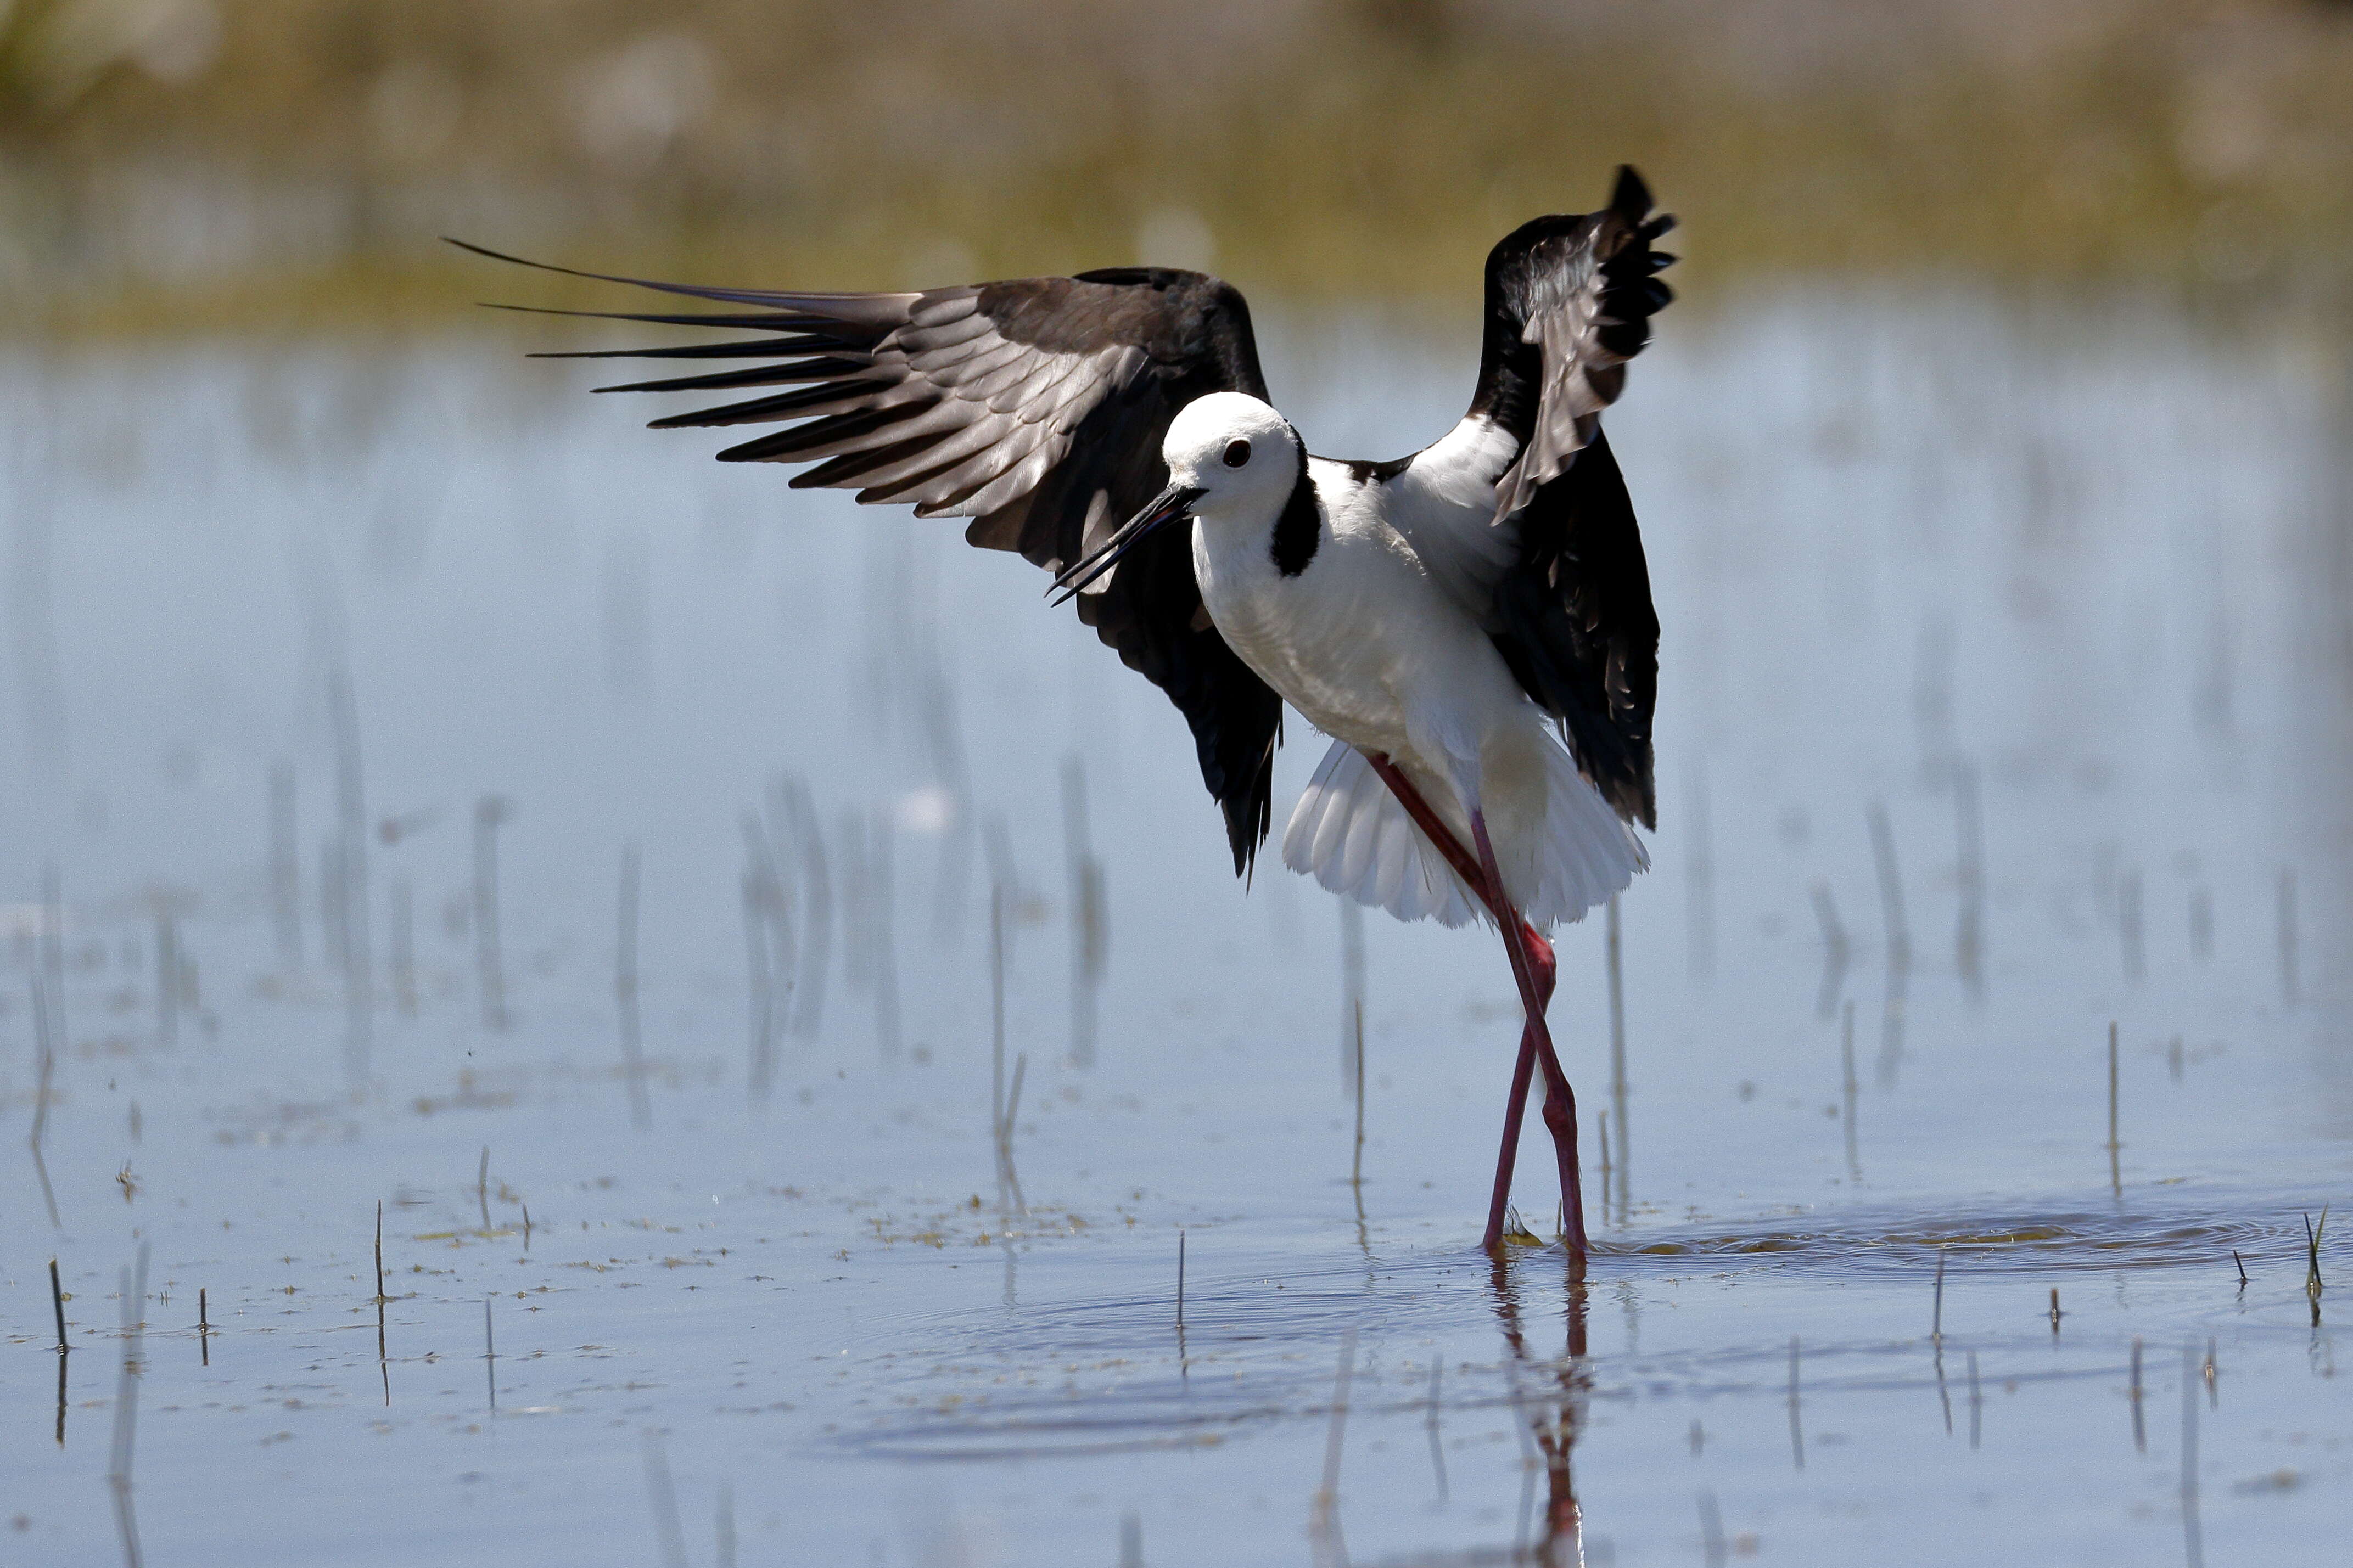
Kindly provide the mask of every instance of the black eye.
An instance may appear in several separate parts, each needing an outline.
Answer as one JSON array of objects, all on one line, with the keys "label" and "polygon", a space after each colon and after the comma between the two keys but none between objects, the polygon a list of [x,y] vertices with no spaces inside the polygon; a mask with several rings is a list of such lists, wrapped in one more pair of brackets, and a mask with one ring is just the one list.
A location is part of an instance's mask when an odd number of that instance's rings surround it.
[{"label": "black eye", "polygon": [[1222,455],[1222,460],[1227,467],[1238,468],[1247,464],[1251,454],[1250,443],[1246,439],[1236,439],[1227,446]]}]

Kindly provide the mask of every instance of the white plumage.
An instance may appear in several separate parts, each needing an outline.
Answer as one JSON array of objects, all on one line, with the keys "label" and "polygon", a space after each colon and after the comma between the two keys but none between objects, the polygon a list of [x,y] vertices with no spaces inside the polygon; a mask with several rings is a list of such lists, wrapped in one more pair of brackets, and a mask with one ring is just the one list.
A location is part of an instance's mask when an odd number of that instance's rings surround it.
[{"label": "white plumage", "polygon": [[[1282,842],[1282,862],[1328,889],[1409,921],[1430,918],[1451,928],[1466,924],[1485,912],[1358,751],[1345,742],[1334,742],[1293,811]],[[1579,773],[1564,750],[1546,742],[1546,795],[1542,823],[1525,837],[1497,832],[1495,847],[1511,887],[1515,856],[1533,855],[1547,862],[1523,912],[1539,929],[1577,919],[1622,889],[1649,863],[1646,849]],[[1461,837],[1468,837],[1467,816],[1422,774],[1416,780]],[[1506,816],[1489,805],[1490,828],[1497,827]],[[1529,879],[1523,871],[1514,896],[1520,897]]]},{"label": "white plumage", "polygon": [[1190,492],[1195,572],[1210,620],[1244,662],[1335,743],[1293,811],[1282,842],[1283,862],[1335,892],[1409,921],[1432,917],[1451,927],[1468,922],[1482,907],[1361,754],[1385,754],[1466,844],[1474,805],[1484,816],[1510,900],[1539,929],[1575,920],[1627,886],[1648,859],[1641,841],[1577,769],[1546,713],[1528,698],[1482,626],[1481,610],[1518,547],[1511,521],[1495,521],[1494,486],[1517,453],[1517,443],[1471,420],[1401,469],[1384,473],[1305,457],[1293,429],[1267,404],[1243,394],[1218,394],[1191,403],[1172,425],[1164,450],[1173,489]]}]

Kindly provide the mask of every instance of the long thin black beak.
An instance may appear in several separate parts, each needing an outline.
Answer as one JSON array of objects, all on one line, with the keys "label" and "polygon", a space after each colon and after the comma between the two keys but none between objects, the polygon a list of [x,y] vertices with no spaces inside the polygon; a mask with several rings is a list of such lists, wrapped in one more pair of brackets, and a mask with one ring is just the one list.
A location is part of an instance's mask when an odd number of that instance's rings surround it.
[{"label": "long thin black beak", "polygon": [[1110,570],[1123,555],[1159,528],[1188,515],[1190,507],[1207,492],[1201,488],[1172,483],[1153,500],[1120,528],[1098,550],[1065,569],[1056,579],[1054,587],[1061,593],[1051,602],[1061,605]]}]

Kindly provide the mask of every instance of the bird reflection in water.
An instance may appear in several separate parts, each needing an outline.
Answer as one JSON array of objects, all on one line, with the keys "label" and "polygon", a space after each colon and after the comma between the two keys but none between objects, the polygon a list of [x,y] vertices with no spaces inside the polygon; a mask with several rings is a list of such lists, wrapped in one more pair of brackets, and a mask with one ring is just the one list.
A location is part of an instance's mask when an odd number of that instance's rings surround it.
[{"label": "bird reflection in water", "polygon": [[[1580,1568],[1586,1560],[1581,1508],[1576,1491],[1572,1455],[1588,1412],[1593,1380],[1587,1361],[1588,1289],[1580,1267],[1566,1257],[1565,1352],[1555,1361],[1531,1354],[1519,1284],[1508,1257],[1496,1257],[1490,1265],[1489,1286],[1505,1351],[1503,1364],[1519,1436],[1525,1479],[1517,1533],[1511,1547],[1476,1546],[1388,1561],[1413,1568],[1481,1568],[1499,1564],[1528,1564],[1537,1568]],[[1349,1561],[1339,1518],[1341,1457],[1356,1352],[1356,1335],[1352,1330],[1343,1345],[1332,1398],[1324,1482],[1316,1494],[1309,1527],[1313,1561],[1318,1568],[1345,1568]],[[1447,1491],[1440,1427],[1440,1370],[1433,1364],[1428,1423],[1441,1504]],[[1545,1507],[1538,1516],[1535,1487],[1540,1472],[1546,1486]]]},{"label": "bird reflection in water", "polygon": [[[1510,1260],[1498,1258],[1491,1267],[1490,1286],[1507,1354],[1506,1372],[1513,1379],[1514,1413],[1533,1447],[1518,1539],[1510,1561],[1558,1568],[1584,1563],[1582,1517],[1575,1489],[1573,1450],[1587,1416],[1592,1384],[1587,1356],[1588,1288],[1581,1268],[1567,1261],[1565,1286],[1566,1349],[1561,1358],[1549,1362],[1531,1357],[1517,1285]],[[1541,1468],[1546,1480],[1546,1502],[1540,1518],[1532,1520],[1535,1470]],[[1482,1553],[1460,1561],[1488,1561]]]}]

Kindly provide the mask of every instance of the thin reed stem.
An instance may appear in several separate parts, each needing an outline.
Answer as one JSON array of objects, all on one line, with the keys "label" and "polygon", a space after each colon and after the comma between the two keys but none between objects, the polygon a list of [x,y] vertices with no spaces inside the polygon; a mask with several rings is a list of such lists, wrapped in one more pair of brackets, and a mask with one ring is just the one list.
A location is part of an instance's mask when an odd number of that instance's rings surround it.
[{"label": "thin reed stem", "polygon": [[1715,865],[1713,858],[1708,782],[1704,759],[1694,758],[1687,772],[1686,842],[1687,966],[1693,979],[1704,981],[1713,977],[1715,964],[1716,935],[1715,914]]},{"label": "thin reed stem", "polygon": [[2146,1453],[2146,1432],[2143,1406],[2143,1340],[2136,1335],[2131,1346],[2128,1394],[2134,1440],[2137,1452]]},{"label": "thin reed stem", "polygon": [[1365,1141],[1365,1086],[1363,1011],[1360,1000],[1354,1011],[1354,1056],[1356,1066],[1355,1076],[1355,1131],[1353,1147],[1351,1185],[1358,1191],[1361,1207],[1362,1161]]},{"label": "thin reed stem", "polygon": [[1957,878],[1959,903],[1956,931],[1957,964],[1971,1000],[1981,1000],[1984,989],[1985,844],[1977,770],[1971,763],[1957,761],[1952,770],[1957,846]]},{"label": "thin reed stem", "polygon": [[1867,817],[1881,900],[1888,956],[1891,967],[1909,968],[1911,943],[1902,881],[1888,811],[1883,802],[1873,801],[1868,807]]},{"label": "thin reed stem", "polygon": [[1066,757],[1061,778],[1066,853],[1071,889],[1071,1064],[1082,1069],[1092,1067],[1098,1048],[1100,986],[1107,966],[1109,945],[1108,915],[1103,868],[1092,847],[1083,759],[1074,752]]},{"label": "thin reed stem", "polygon": [[1336,900],[1339,913],[1343,1031],[1341,1044],[1343,1089],[1345,1094],[1355,1095],[1359,1089],[1362,1069],[1360,1020],[1366,988],[1366,951],[1363,908],[1351,898],[1342,897]]},{"label": "thin reed stem", "polygon": [[991,1055],[991,1135],[1000,1209],[1009,1203],[1005,1103],[1005,888],[999,883],[992,887],[990,907]]},{"label": "thin reed stem", "polygon": [[1933,1290],[1932,1324],[1932,1342],[1941,1345],[1941,1315],[1947,1258],[1945,1247],[1939,1245]]},{"label": "thin reed stem", "polygon": [[420,997],[417,981],[415,952],[413,894],[411,883],[406,876],[393,876],[388,889],[390,925],[388,942],[393,993],[396,1013],[403,1018],[416,1018],[419,1010]]},{"label": "thin reed stem", "polygon": [[334,747],[337,819],[337,900],[346,1016],[346,1073],[354,1086],[366,1082],[372,1049],[374,997],[368,895],[368,841],[359,722],[350,670],[339,660],[329,671],[329,708]]},{"label": "thin reed stem", "polygon": [[1852,944],[1840,918],[1830,885],[1818,878],[1809,889],[1823,942],[1823,969],[1815,1004],[1818,1016],[1827,1020],[1838,1004],[1852,955]]},{"label": "thin reed stem", "polygon": [[151,1244],[142,1241],[135,1270],[126,1266],[121,1272],[122,1352],[116,1394],[108,1479],[126,1568],[141,1568],[142,1556],[132,1494],[136,1431],[138,1380],[143,1372],[143,1312]]},{"label": "thin reed stem", "polygon": [[1017,1057],[1006,1103],[1001,1139],[1006,1176],[1015,1214],[1026,1216],[1026,1205],[1014,1160],[1013,1142],[1019,1105],[1026,1073],[1027,1055],[1025,1051]]},{"label": "thin reed stem", "polygon": [[688,1560],[673,1482],[659,1434],[649,1427],[644,1432],[645,1463],[649,1489],[664,1568],[687,1568]]},{"label": "thin reed stem", "polygon": [[2118,1026],[2113,1019],[2108,1029],[2107,1049],[2108,1135],[2106,1145],[2111,1165],[2112,1191],[2120,1196],[2119,1080]]},{"label": "thin reed stem", "polygon": [[2200,1516],[2199,1457],[2198,1366],[2196,1347],[2185,1345],[2183,1354],[2183,1415],[2179,1491],[2185,1539],[2185,1562],[2188,1568],[2203,1568],[2202,1531]]},{"label": "thin reed stem", "polygon": [[650,1110],[642,1051],[638,962],[641,858],[639,847],[633,841],[624,846],[621,857],[617,899],[615,992],[623,1063],[634,1127],[643,1131],[650,1127]]},{"label": "thin reed stem", "polygon": [[1859,1089],[1854,1053],[1854,1004],[1850,1000],[1843,1005],[1841,1037],[1844,1148],[1850,1180],[1860,1183],[1858,1112]]},{"label": "thin reed stem", "polygon": [[269,867],[274,942],[280,967],[290,974],[300,970],[303,958],[303,931],[300,907],[301,890],[296,770],[290,762],[273,763],[269,777]]},{"label": "thin reed stem", "polygon": [[1800,1392],[1800,1342],[1797,1336],[1792,1336],[1789,1345],[1786,1402],[1792,1448],[1794,1468],[1800,1472],[1805,1467]]},{"label": "thin reed stem", "polygon": [[1340,1526],[1338,1503],[1341,1464],[1356,1344],[1356,1330],[1352,1324],[1345,1335],[1335,1376],[1328,1420],[1323,1479],[1315,1498],[1310,1527],[1312,1559],[1318,1568],[1345,1568],[1349,1561]]},{"label": "thin reed stem", "polygon": [[155,934],[154,975],[157,1035],[159,1044],[166,1047],[176,1045],[183,980],[177,926],[168,891],[160,891],[155,896],[154,921]]},{"label": "thin reed stem", "polygon": [[64,963],[63,923],[65,919],[61,870],[53,859],[44,864],[42,882],[43,909],[40,961],[43,987],[48,1010],[47,1030],[52,1051],[70,1050],[71,1045]]},{"label": "thin reed stem", "polygon": [[901,1000],[895,954],[895,850],[892,823],[886,809],[875,809],[868,840],[869,900],[878,1048],[883,1064],[896,1064],[902,1053]]},{"label": "thin reed stem", "polygon": [[766,1100],[772,1080],[776,1037],[791,994],[797,958],[791,930],[788,896],[759,816],[747,810],[740,820],[747,855],[744,883],[744,919],[752,976],[752,1014],[747,1080],[754,1102]]},{"label": "thin reed stem", "polygon": [[384,1286],[382,1253],[382,1203],[379,1198],[376,1205],[375,1248],[375,1262],[376,1289],[374,1302],[377,1318],[380,1381],[385,1407],[389,1408],[388,1357],[385,1312],[388,1298]]},{"label": "thin reed stem", "polygon": [[2294,869],[2283,867],[2278,877],[2276,897],[2276,929],[2281,991],[2284,1003],[2295,1007],[2300,1000],[2300,966],[2297,887]]},{"label": "thin reed stem", "polygon": [[2127,982],[2137,984],[2145,978],[2146,967],[2143,920],[2143,883],[2141,872],[2137,867],[2125,871],[2119,880],[2117,891],[2117,907],[2124,975]]},{"label": "thin reed stem", "polygon": [[820,1026],[834,924],[833,879],[820,819],[800,778],[788,775],[781,781],[777,792],[801,854],[804,908],[803,963],[792,1027],[797,1037],[814,1038]]},{"label": "thin reed stem", "polygon": [[51,1226],[61,1231],[63,1227],[46,1165],[43,1146],[51,1099],[57,1056],[55,1032],[50,1017],[50,984],[45,973],[36,974],[31,986],[38,1062],[35,1112],[28,1136],[28,1144]]},{"label": "thin reed stem", "polygon": [[747,866],[741,878],[741,896],[746,957],[747,988],[747,1084],[759,1085],[773,1028],[774,1008],[774,986],[771,947],[765,936],[762,891],[757,872]]},{"label": "thin reed stem", "polygon": [[502,1032],[511,1026],[502,956],[496,831],[510,816],[509,804],[501,796],[485,795],[477,801],[473,819],[473,878],[472,891],[478,977],[482,1023],[486,1028]]}]

